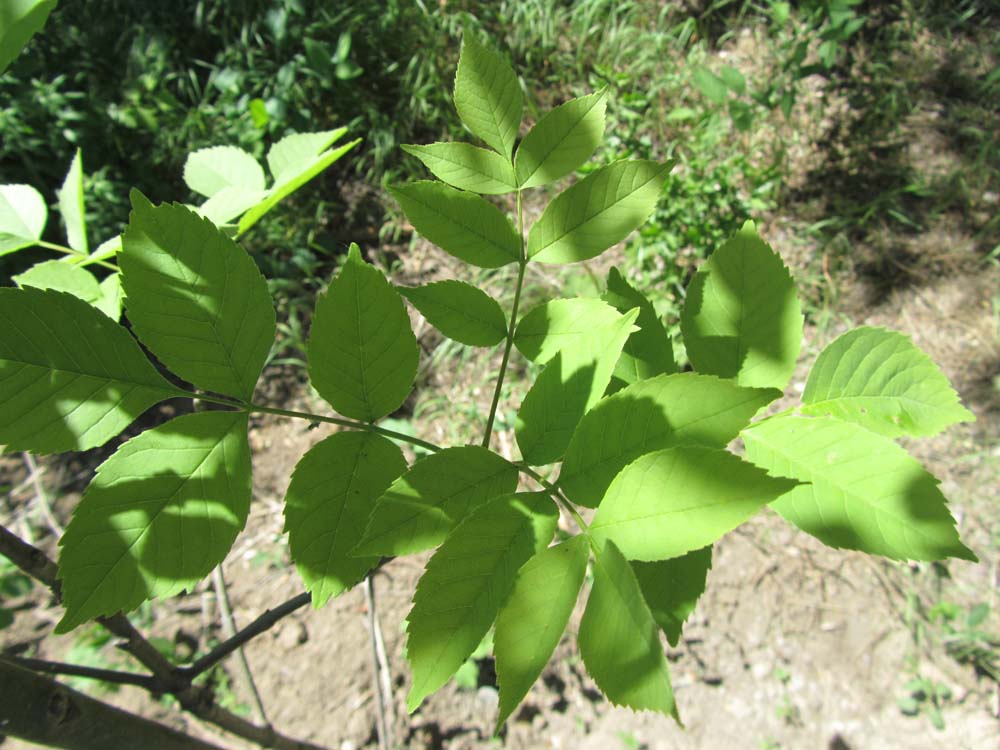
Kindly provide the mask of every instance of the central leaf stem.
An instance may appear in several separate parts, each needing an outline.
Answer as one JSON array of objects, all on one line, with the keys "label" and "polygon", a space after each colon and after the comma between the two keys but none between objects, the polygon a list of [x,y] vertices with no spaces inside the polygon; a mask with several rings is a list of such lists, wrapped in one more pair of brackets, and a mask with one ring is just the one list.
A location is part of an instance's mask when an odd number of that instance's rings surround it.
[{"label": "central leaf stem", "polygon": [[525,248],[522,200],[522,191],[518,190],[516,196],[518,227],[518,232],[520,239],[520,252],[518,273],[507,336],[498,376],[487,421],[485,433],[482,444],[485,449],[489,446],[503,384],[511,350],[513,345],[519,305],[527,263]]}]

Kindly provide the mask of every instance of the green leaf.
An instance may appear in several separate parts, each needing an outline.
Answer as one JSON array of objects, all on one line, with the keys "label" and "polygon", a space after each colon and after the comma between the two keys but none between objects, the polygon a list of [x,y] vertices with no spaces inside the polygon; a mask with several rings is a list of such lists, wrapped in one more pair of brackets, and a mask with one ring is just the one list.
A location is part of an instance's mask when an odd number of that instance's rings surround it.
[{"label": "green leaf", "polygon": [[374,502],[407,467],[399,447],[377,434],[361,432],[342,432],[331,435],[311,448],[296,465],[285,498],[285,529],[289,534],[289,545],[292,557],[317,609],[330,598],[352,587],[378,562],[379,557],[355,557],[348,554],[362,535]]},{"label": "green leaf", "polygon": [[861,327],[842,335],[822,351],[811,371],[804,390],[802,413],[808,415],[828,415],[853,422],[890,437],[905,435],[923,436],[936,434],[953,423],[975,421],[975,416],[961,405],[947,378],[930,358],[905,335],[881,328]]},{"label": "green leaf", "polygon": [[669,559],[709,545],[751,517],[762,507],[796,486],[797,481],[768,476],[763,470],[724,450],[695,445],[679,445],[668,449],[646,454],[629,464],[615,477],[598,508],[590,527],[591,537],[600,542],[610,538],[628,559],[650,561]]},{"label": "green leaf", "polygon": [[87,254],[89,250],[87,241],[83,191],[83,176],[81,150],[77,148],[69,170],[62,186],[57,193],[59,208],[65,223],[68,243],[71,248],[83,254]]},{"label": "green leaf", "polygon": [[281,140],[271,148],[267,156],[268,164],[275,181],[265,198],[245,212],[238,223],[237,235],[244,234],[281,201],[324,171],[359,143],[362,139],[357,139],[333,149],[326,148],[337,140],[347,131],[344,127],[335,130],[318,133],[293,134]]},{"label": "green leaf", "polygon": [[122,235],[117,235],[105,241],[98,246],[88,258],[80,261],[80,264],[83,265],[100,260],[105,260],[116,256],[122,250]]},{"label": "green leaf", "polygon": [[249,401],[275,335],[275,313],[265,279],[245,251],[212,223],[180,204],[164,204],[154,207],[140,192],[132,191],[133,209],[125,232],[119,260],[129,319],[140,340],[173,372],[201,388]]},{"label": "green leaf", "polygon": [[473,34],[463,34],[463,40],[454,88],[454,101],[460,118],[469,129],[492,148],[510,160],[518,133],[523,111],[523,98],[519,82],[515,73],[499,54],[479,44]]},{"label": "green leaf", "polygon": [[160,401],[182,394],[159,375],[127,331],[87,303],[71,295],[54,291],[4,288],[0,290],[0,319],[6,322],[0,329],[0,442],[10,450],[25,450],[41,453],[88,449],[102,444],[122,430],[147,409]]},{"label": "green leaf", "polygon": [[0,13],[0,61],[0,75],[4,72],[12,61],[19,55],[22,49],[33,36],[42,29],[50,13],[57,6],[57,0],[5,0]]},{"label": "green leaf", "polygon": [[412,713],[427,696],[442,686],[471,654],[489,629],[513,586],[517,571],[529,559],[548,545],[554,533],[558,519],[558,509],[545,493],[524,493],[498,498],[473,512],[455,528],[431,559],[416,588],[413,607],[407,619],[407,656],[413,672],[413,684],[407,698],[407,708]]},{"label": "green leaf", "polygon": [[505,315],[497,302],[483,291],[464,282],[448,280],[417,287],[398,289],[441,333],[452,339],[471,346],[490,347],[505,339],[507,332],[507,323]]},{"label": "green leaf", "polygon": [[[547,365],[524,397],[517,415],[516,437],[524,459],[532,465],[542,465],[556,461],[562,456],[581,417],[598,402],[606,389],[623,346],[633,329],[639,310],[633,310],[623,316],[598,300],[560,300],[535,308],[524,320],[531,335],[522,332],[518,348],[530,350],[539,338],[534,332],[540,328],[535,321],[542,315],[550,325],[548,331],[543,331],[538,355],[533,359]],[[611,319],[609,323],[600,327],[582,328],[584,321],[599,318]],[[596,313],[596,308],[607,308],[607,313]],[[578,317],[572,317],[574,311],[582,312]]]},{"label": "green leaf", "polygon": [[27,185],[0,185],[0,256],[34,245],[41,236],[47,222],[47,209],[44,198],[37,190]]},{"label": "green leaf", "polygon": [[555,299],[535,307],[519,321],[515,333],[514,343],[525,357],[538,364],[546,364],[562,350],[578,350],[586,345],[595,330],[611,328],[621,321],[622,315],[607,303],[591,298]]},{"label": "green leaf", "polygon": [[347,260],[338,275],[317,301],[307,346],[310,381],[321,396],[344,416],[366,421],[374,421],[398,409],[411,390],[417,371],[419,351],[402,299],[380,270],[363,261],[358,245],[352,243]]},{"label": "green leaf", "polygon": [[457,188],[481,194],[502,194],[511,192],[517,189],[512,164],[499,153],[464,143],[435,143],[428,145],[403,145],[402,150],[416,157],[439,179]]},{"label": "green leaf", "polygon": [[739,387],[733,383],[710,376],[689,372],[660,376],[633,384],[603,400],[582,418],[568,447],[558,483],[574,503],[596,508],[617,474],[639,456],[679,445],[700,445],[712,448],[724,448],[761,408],[780,396],[780,391]]},{"label": "green leaf", "polygon": [[976,561],[975,555],[962,544],[937,481],[919,462],[889,439],[870,432],[857,425],[828,417],[812,418],[786,416],[765,420],[742,432],[748,458],[773,474],[797,478],[810,484],[797,487],[780,498],[772,507],[794,525],[832,547],[855,549],[896,559],[935,560],[951,557]]},{"label": "green leaf", "polygon": [[625,706],[637,710],[653,710],[672,716],[680,723],[672,691],[669,673],[656,624],[644,600],[633,570],[614,544],[607,542],[595,548],[594,582],[580,626],[578,641],[581,655],[588,672],[612,704]]},{"label": "green leaf", "polygon": [[653,306],[645,296],[629,284],[615,266],[608,273],[607,289],[601,299],[622,313],[634,308],[639,308],[639,315],[636,321],[639,330],[631,334],[615,367],[614,378],[618,383],[619,387],[662,374],[676,373],[678,369],[674,358],[672,342]]},{"label": "green leaf", "polygon": [[38,289],[49,289],[69,293],[93,305],[102,299],[102,291],[96,278],[87,270],[60,260],[50,260],[36,264],[23,273],[10,278],[21,287],[32,287]]},{"label": "green leaf", "polygon": [[224,225],[229,223],[266,199],[269,195],[268,191],[253,191],[241,187],[229,186],[221,189],[196,209],[199,214],[209,219],[217,225]]},{"label": "green leaf", "polygon": [[597,93],[571,100],[555,108],[541,118],[527,134],[518,147],[514,165],[517,182],[522,190],[550,183],[570,173],[587,161],[601,142],[605,127],[606,89]]},{"label": "green leaf", "polygon": [[528,237],[528,257],[543,263],[570,263],[594,257],[623,239],[646,220],[656,207],[666,174],[673,165],[641,160],[622,160],[596,170],[555,198],[531,228]]},{"label": "green leaf", "polygon": [[499,713],[496,724],[496,732],[518,706],[542,672],[559,642],[571,615],[584,580],[589,554],[589,546],[585,536],[575,536],[565,542],[537,553],[522,566],[517,575],[511,593],[497,616],[494,640],[495,665],[499,687]]},{"label": "green leaf", "polygon": [[59,575],[66,612],[55,632],[66,632],[91,619],[133,609],[147,599],[168,597],[191,588],[223,560],[247,518],[251,496],[251,466],[247,433],[248,415],[242,412],[216,411],[183,415],[129,440],[98,468],[60,542]]},{"label": "green leaf", "polygon": [[249,153],[235,146],[216,146],[197,150],[189,154],[185,163],[183,175],[184,181],[191,190],[210,199],[225,188],[234,188],[254,192],[262,192],[265,188],[265,177],[262,167]]},{"label": "green leaf", "polygon": [[745,78],[739,70],[732,66],[724,65],[720,70],[720,77],[727,87],[738,94],[742,94],[746,92],[746,82]]},{"label": "green leaf", "polygon": [[476,446],[450,447],[419,460],[377,500],[364,535],[352,553],[358,555],[404,555],[431,548],[441,543],[453,527],[471,512],[493,498],[515,492],[519,476],[516,467],[489,450]]},{"label": "green leaf", "polygon": [[99,299],[93,303],[95,307],[105,313],[108,317],[117,322],[121,316],[123,301],[123,291],[121,285],[121,272],[113,272],[99,283],[101,295]]},{"label": "green leaf", "polygon": [[522,244],[510,220],[504,213],[481,197],[430,181],[419,181],[403,185],[390,186],[389,190],[400,205],[415,230],[442,249],[462,261],[484,268],[497,268],[519,260]]},{"label": "green leaf", "polygon": [[631,562],[645,601],[650,608],[653,618],[665,633],[671,646],[677,647],[684,622],[693,610],[699,597],[704,593],[708,571],[712,564],[712,547],[708,546],[675,558],[652,562]]},{"label": "green leaf", "polygon": [[720,105],[725,103],[728,96],[728,91],[725,81],[704,67],[696,67],[692,73],[692,80],[695,85],[701,92],[705,96],[713,102]]},{"label": "green leaf", "polygon": [[752,223],[747,221],[744,227],[710,256],[689,285],[681,317],[682,334],[688,355],[696,370],[726,378],[734,378],[742,386],[785,388],[793,372],[802,341],[803,319],[793,280],[778,255],[759,238]]}]

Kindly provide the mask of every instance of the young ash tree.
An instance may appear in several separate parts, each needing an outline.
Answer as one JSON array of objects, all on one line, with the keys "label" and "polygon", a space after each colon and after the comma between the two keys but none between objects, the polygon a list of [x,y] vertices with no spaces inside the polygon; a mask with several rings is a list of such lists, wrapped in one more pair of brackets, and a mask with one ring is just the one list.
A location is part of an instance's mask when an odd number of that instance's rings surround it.
[{"label": "young ash tree", "polygon": [[[0,440],[11,449],[48,453],[101,446],[157,402],[184,397],[212,407],[172,419],[127,441],[98,468],[61,541],[58,575],[65,612],[56,632],[133,609],[145,601],[189,590],[223,561],[246,520],[252,493],[248,416],[260,412],[334,424],[342,428],[307,451],[295,468],[284,504],[291,554],[316,608],[356,585],[384,558],[435,550],[417,586],[406,625],[410,712],[449,680],[493,627],[499,694],[498,731],[545,668],[581,595],[586,602],[576,640],[588,672],[611,703],[678,717],[662,640],[674,645],[705,584],[715,542],[766,507],[830,546],[905,560],[977,559],[961,541],[937,480],[894,439],[930,435],[972,418],[938,367],[904,335],[873,326],[851,330],[824,349],[811,369],[799,406],[761,417],[788,386],[801,348],[803,320],[793,281],[781,259],[748,224],[705,261],[688,288],[680,323],[691,370],[680,371],[669,336],[646,295],[614,268],[601,298],[552,299],[523,312],[521,303],[528,264],[570,264],[596,257],[640,226],[655,208],[671,164],[625,159],[594,169],[553,198],[531,227],[524,226],[523,196],[570,175],[591,157],[605,133],[606,90],[571,100],[546,113],[521,138],[523,98],[518,78],[499,54],[466,35],[453,91],[458,114],[479,142],[405,146],[437,178],[389,188],[417,232],[457,259],[482,269],[517,268],[509,311],[479,288],[459,279],[397,289],[353,244],[341,270],[317,301],[307,347],[309,382],[337,416],[295,412],[254,401],[255,387],[275,336],[275,315],[263,276],[230,233],[184,205],[153,205],[138,191],[117,258],[130,331],[84,300],[53,289],[0,289]],[[444,335],[470,347],[502,347],[501,366],[481,439],[474,444],[441,446],[379,426],[408,398],[420,359],[405,302],[409,302]],[[517,409],[515,433],[521,460],[507,461],[490,446],[510,359],[518,355],[542,368]],[[199,153],[205,189],[218,196],[218,175],[252,206],[244,177],[234,176],[225,149]],[[419,445],[427,454],[408,466],[399,442]],[[513,194],[513,217],[486,197]],[[739,436],[745,456],[726,449]],[[557,530],[561,513],[576,531]],[[148,361],[143,346],[174,378]]]}]

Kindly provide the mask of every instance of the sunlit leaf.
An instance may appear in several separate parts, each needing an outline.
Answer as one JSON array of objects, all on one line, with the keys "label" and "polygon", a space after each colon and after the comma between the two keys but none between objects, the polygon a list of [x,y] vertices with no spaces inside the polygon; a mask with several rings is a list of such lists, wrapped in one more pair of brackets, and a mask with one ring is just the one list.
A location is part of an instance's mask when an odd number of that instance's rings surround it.
[{"label": "sunlit leaf", "polygon": [[0,16],[0,54],[0,73],[4,72],[10,64],[20,53],[31,37],[41,30],[51,12],[57,6],[57,0],[5,0]]},{"label": "sunlit leaf", "polygon": [[448,280],[417,287],[400,287],[399,292],[405,297],[443,334],[452,339],[471,346],[489,347],[503,341],[507,334],[507,322],[503,311],[494,299],[479,289],[461,281]]},{"label": "sunlit leaf", "polygon": [[86,233],[86,225],[84,207],[82,159],[80,149],[77,149],[64,182],[57,194],[59,209],[65,222],[68,244],[73,249],[84,254],[88,253],[88,243]]},{"label": "sunlit leaf", "polygon": [[265,188],[265,178],[263,168],[250,154],[235,146],[216,146],[197,150],[189,154],[185,163],[183,176],[186,183],[191,190],[209,199],[226,188],[234,188],[254,192],[262,192]]},{"label": "sunlit leaf", "polygon": [[510,160],[523,113],[523,97],[517,77],[512,69],[496,52],[481,45],[471,33],[465,33],[463,39],[454,91],[454,101],[460,117],[465,125],[492,148]]},{"label": "sunlit leaf", "polygon": [[34,245],[41,236],[47,222],[47,208],[44,198],[37,190],[27,185],[0,185],[0,256]]},{"label": "sunlit leaf", "polygon": [[427,145],[403,145],[401,149],[417,157],[439,179],[457,188],[481,194],[504,194],[516,190],[517,186],[512,165],[501,154],[469,144],[457,143],[435,143]]}]

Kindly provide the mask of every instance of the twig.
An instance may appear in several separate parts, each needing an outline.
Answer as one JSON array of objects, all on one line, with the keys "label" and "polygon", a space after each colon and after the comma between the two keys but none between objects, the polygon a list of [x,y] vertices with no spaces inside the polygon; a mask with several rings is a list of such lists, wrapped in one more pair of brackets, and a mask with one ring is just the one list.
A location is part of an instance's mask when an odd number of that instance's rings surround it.
[{"label": "twig", "polygon": [[116,684],[133,685],[154,691],[157,685],[155,678],[147,675],[84,666],[33,658],[26,658],[6,654],[3,658],[16,665],[29,670],[48,674],[65,675],[88,678]]},{"label": "twig", "polygon": [[234,635],[214,648],[207,654],[189,666],[177,668],[178,672],[187,678],[192,679],[210,668],[248,641],[269,629],[281,619],[309,603],[311,596],[308,592],[304,592],[272,609],[267,610],[247,626]]},{"label": "twig", "polygon": [[30,473],[30,477],[35,491],[35,497],[41,509],[42,514],[54,535],[58,539],[62,537],[64,529],[55,518],[48,500],[48,497],[41,479],[41,472],[33,456],[25,451],[22,455]]},{"label": "twig", "polygon": [[364,577],[363,585],[367,607],[367,616],[372,652],[373,677],[375,684],[377,723],[377,731],[380,750],[390,750],[390,738],[386,718],[386,697],[384,693],[384,685],[381,679],[383,673],[378,644],[381,635],[378,623],[375,606],[374,587],[372,575],[368,574]]},{"label": "twig", "polygon": [[[219,647],[198,663],[207,662],[202,670],[192,671],[175,667],[120,613],[110,617],[97,618],[97,622],[124,641],[120,647],[132,655],[152,673],[156,693],[168,692],[176,697],[184,710],[205,721],[262,747],[280,750],[326,750],[320,746],[287,737],[269,726],[261,727],[243,719],[218,705],[212,688],[192,684],[193,678],[257,634],[266,630],[285,615],[309,601],[309,594],[303,594],[273,610],[268,611],[233,639],[229,639],[223,646],[232,645],[224,649]],[[0,526],[0,552],[27,574],[49,587],[55,596],[62,600],[56,565],[40,550],[20,539],[5,527]],[[219,654],[217,658],[209,659],[213,654]]]},{"label": "twig", "polygon": [[[233,638],[236,634],[236,627],[221,564],[213,572],[213,583],[219,608],[224,631],[227,638]],[[261,696],[257,687],[245,653],[241,645],[237,650],[242,675],[252,696],[259,721],[266,726],[271,726],[266,714]]]}]

